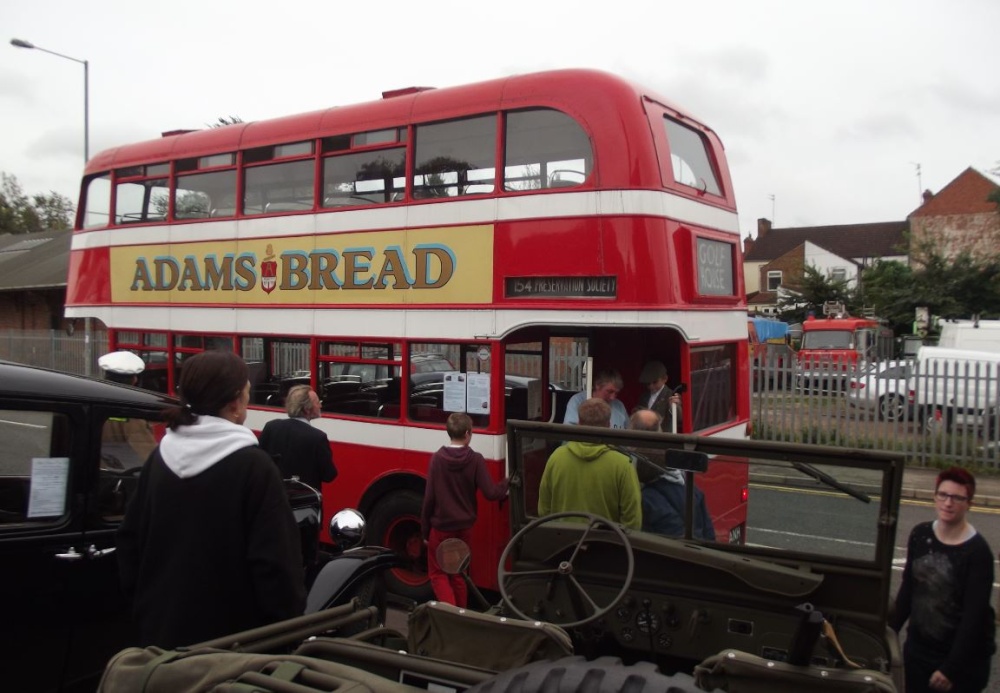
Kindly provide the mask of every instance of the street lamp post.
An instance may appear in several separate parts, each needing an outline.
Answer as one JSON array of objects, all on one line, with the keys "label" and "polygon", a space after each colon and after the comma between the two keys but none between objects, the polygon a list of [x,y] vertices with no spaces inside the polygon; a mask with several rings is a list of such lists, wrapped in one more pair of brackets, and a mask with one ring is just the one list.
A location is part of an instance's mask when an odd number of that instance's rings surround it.
[{"label": "street lamp post", "polygon": [[[89,158],[89,62],[37,46],[30,42],[13,37],[10,42],[13,47],[36,50],[75,62],[83,65],[84,73],[84,160],[85,166]],[[85,319],[84,370],[86,375],[91,375],[93,358],[92,347],[92,322],[89,317]]]}]

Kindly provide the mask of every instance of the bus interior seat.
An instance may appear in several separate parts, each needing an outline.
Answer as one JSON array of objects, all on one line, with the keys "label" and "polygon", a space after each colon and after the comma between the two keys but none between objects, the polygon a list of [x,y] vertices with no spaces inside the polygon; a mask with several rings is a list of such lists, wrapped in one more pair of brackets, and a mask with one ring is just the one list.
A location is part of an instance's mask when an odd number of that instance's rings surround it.
[{"label": "bus interior seat", "polygon": [[505,404],[506,418],[523,420],[527,419],[527,397],[528,393],[527,388],[519,388],[515,387],[508,390],[505,397]]},{"label": "bus interior seat", "polygon": [[377,410],[377,416],[380,418],[385,418],[398,419],[400,415],[401,409],[400,405],[397,403],[387,403],[379,406]]},{"label": "bus interior seat", "polygon": [[235,216],[235,208],[215,208],[210,211],[209,216],[210,218],[214,218],[231,217]]},{"label": "bus interior seat", "polygon": [[548,188],[556,188],[577,187],[583,184],[585,176],[582,172],[574,170],[560,170],[551,171],[548,178]]}]

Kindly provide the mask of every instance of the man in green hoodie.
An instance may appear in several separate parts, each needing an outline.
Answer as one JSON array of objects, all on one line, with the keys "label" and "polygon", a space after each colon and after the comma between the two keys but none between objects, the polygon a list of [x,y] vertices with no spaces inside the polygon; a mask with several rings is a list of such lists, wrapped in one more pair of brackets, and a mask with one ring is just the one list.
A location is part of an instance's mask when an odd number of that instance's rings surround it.
[{"label": "man in green hoodie", "polygon": [[[627,456],[603,444],[572,441],[561,446],[552,453],[543,472],[539,490],[538,511],[540,516],[564,512],[588,512],[632,528],[640,529],[642,522],[641,490],[635,469]],[[611,407],[601,398],[590,398],[579,406],[579,425],[610,428]]]}]

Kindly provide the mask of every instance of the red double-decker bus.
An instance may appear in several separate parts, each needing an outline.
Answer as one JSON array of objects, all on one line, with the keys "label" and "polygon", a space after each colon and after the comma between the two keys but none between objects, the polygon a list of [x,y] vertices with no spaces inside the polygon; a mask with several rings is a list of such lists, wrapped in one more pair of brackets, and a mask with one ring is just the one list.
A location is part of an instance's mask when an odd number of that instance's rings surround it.
[{"label": "red double-decker bus", "polygon": [[[251,364],[252,408],[247,424],[258,430],[270,419],[284,416],[282,401],[290,385],[308,382],[321,397],[324,415],[313,423],[328,434],[340,474],[324,491],[326,512],[353,505],[369,518],[369,542],[388,545],[413,558],[412,569],[395,574],[395,591],[427,594],[418,521],[428,456],[447,441],[443,423],[450,411],[465,410],[476,424],[473,442],[498,480],[505,474],[507,419],[560,421],[569,394],[587,387],[583,372],[615,367],[625,378],[621,398],[629,408],[640,395],[639,372],[649,358],[665,362],[674,385],[684,381],[683,431],[743,438],[750,412],[746,314],[734,196],[722,145],[713,131],[652,92],[600,71],[569,70],[517,76],[447,89],[402,88],[374,102],[201,131],[165,133],[162,138],[107,150],[90,159],[86,168],[72,248],[67,316],[99,319],[109,328],[111,349],[132,349],[147,361],[144,386],[173,392],[186,356],[206,348],[233,349]],[[743,541],[745,533],[747,480],[743,466],[716,459],[699,479],[720,541]],[[495,587],[497,562],[510,532],[505,506],[481,503],[471,576],[479,586]]]}]

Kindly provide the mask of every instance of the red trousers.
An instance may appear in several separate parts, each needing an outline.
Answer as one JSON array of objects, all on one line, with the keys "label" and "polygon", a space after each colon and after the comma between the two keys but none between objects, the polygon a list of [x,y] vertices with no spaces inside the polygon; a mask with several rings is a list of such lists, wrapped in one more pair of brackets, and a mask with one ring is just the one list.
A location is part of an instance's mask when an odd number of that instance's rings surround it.
[{"label": "red trousers", "polygon": [[471,547],[471,529],[447,532],[441,531],[431,528],[428,541],[427,549],[428,576],[436,599],[462,608],[467,607],[468,587],[462,574],[449,574],[443,571],[437,560],[437,549],[441,542],[449,538],[459,538]]}]

